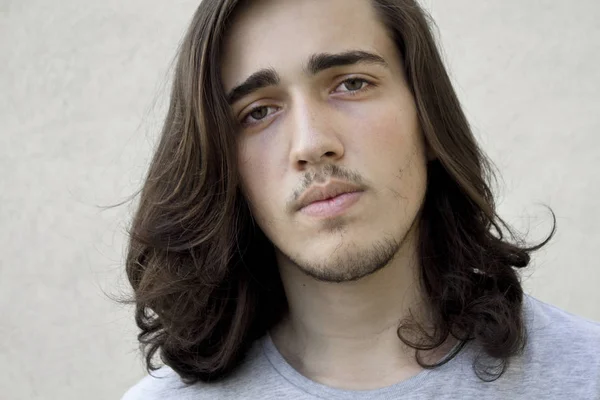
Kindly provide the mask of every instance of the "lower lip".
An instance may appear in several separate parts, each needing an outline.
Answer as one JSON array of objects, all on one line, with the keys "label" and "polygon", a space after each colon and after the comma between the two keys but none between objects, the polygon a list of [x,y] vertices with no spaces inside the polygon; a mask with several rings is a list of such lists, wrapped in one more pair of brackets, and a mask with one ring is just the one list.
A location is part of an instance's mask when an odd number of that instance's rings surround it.
[{"label": "lower lip", "polygon": [[314,202],[302,208],[300,212],[312,217],[331,218],[340,215],[358,201],[363,192],[352,192],[342,194],[330,199]]}]

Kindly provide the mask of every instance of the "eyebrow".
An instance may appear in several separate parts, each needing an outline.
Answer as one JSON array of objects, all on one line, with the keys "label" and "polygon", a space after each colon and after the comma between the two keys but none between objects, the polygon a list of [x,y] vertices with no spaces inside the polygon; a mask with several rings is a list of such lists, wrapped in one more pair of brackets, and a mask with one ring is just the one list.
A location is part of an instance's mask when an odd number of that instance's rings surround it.
[{"label": "eyebrow", "polygon": [[[327,69],[344,66],[354,65],[362,63],[377,64],[387,68],[387,62],[380,56],[376,54],[364,51],[349,51],[335,54],[326,53],[312,54],[303,70],[309,75],[315,75]],[[270,68],[268,69],[262,69],[252,74],[242,83],[231,90],[227,95],[228,103],[232,104],[244,97],[262,88],[270,86],[277,86],[280,82],[280,77],[274,69]]]},{"label": "eyebrow", "polygon": [[331,68],[343,66],[353,65],[361,63],[378,64],[387,67],[386,61],[380,56],[373,53],[362,51],[349,51],[336,54],[322,53],[311,56],[305,69],[309,75],[315,75],[324,70]]},{"label": "eyebrow", "polygon": [[227,98],[229,104],[233,104],[240,99],[254,92],[259,89],[270,86],[275,86],[279,84],[280,80],[279,76],[275,70],[271,68],[272,69],[263,69],[256,72],[251,75],[241,84],[237,86],[228,93]]}]

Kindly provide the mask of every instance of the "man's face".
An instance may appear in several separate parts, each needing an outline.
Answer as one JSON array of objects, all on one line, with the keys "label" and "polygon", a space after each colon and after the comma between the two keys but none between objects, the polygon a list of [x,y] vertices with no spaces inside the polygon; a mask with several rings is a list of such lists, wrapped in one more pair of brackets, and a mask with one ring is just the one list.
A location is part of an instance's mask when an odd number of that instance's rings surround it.
[{"label": "man's face", "polygon": [[[405,79],[400,54],[368,0],[265,0],[251,2],[235,19],[226,37],[222,63],[222,80],[228,94],[258,71],[264,72],[250,87],[257,90],[239,90],[232,103],[233,113],[243,126],[237,135],[239,165],[243,191],[256,222],[275,246],[279,262],[291,262],[313,277],[329,281],[348,281],[365,276],[388,264],[410,234],[414,234],[419,211],[426,189],[426,150],[419,126],[413,97]],[[317,194],[336,193],[335,189],[361,191],[299,208],[311,188],[318,188]],[[349,57],[324,57],[344,54]]]}]

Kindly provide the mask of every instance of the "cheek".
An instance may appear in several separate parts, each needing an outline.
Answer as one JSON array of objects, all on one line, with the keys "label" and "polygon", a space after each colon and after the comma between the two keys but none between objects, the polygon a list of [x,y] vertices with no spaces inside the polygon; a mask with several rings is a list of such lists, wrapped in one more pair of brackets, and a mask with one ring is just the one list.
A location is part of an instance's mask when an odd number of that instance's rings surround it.
[{"label": "cheek", "polygon": [[396,163],[406,157],[407,153],[412,153],[419,145],[420,132],[415,109],[409,105],[399,106],[400,101],[380,102],[373,108],[357,110],[352,121],[353,129],[356,133],[356,148],[363,152],[373,155],[377,160],[389,162],[395,159]]},{"label": "cheek", "polygon": [[416,111],[409,101],[404,103],[400,100],[387,102],[372,110],[362,118],[358,118],[355,122],[364,133],[358,136],[360,142],[355,145],[360,153],[359,158],[367,170],[382,188],[390,189],[389,193],[394,194],[396,198],[410,199],[411,203],[416,201],[423,189],[426,179],[426,159]]},{"label": "cheek", "polygon": [[261,155],[254,152],[252,148],[248,146],[242,146],[238,152],[238,165],[243,191],[248,198],[249,202],[257,202],[256,195],[260,191],[256,191],[257,183],[264,179],[264,175],[267,173],[267,169],[264,168],[264,164],[259,163]]},{"label": "cheek", "polygon": [[239,145],[238,150],[238,165],[242,187],[242,191],[248,200],[251,210],[255,216],[257,211],[265,212],[269,208],[270,200],[276,197],[275,191],[277,186],[272,183],[279,182],[277,175],[279,169],[274,167],[275,158],[273,158],[274,152],[267,146],[263,144],[258,140],[253,140]]}]

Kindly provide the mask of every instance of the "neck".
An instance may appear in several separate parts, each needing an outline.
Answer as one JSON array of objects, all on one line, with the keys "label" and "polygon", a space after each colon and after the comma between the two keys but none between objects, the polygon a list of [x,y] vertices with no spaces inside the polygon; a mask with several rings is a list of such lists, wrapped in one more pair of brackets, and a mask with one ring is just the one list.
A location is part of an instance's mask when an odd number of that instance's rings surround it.
[{"label": "neck", "polygon": [[[403,344],[396,333],[401,321],[411,315],[420,318],[426,314],[425,304],[421,299],[418,281],[418,260],[414,246],[407,243],[390,264],[373,274],[357,281],[342,283],[330,283],[318,281],[302,273],[298,267],[282,257],[279,261],[280,271],[289,305],[289,313],[271,333],[274,343],[286,360],[297,370],[310,379],[337,388],[360,390],[372,389],[393,384],[415,375],[423,369],[415,361],[414,350]],[[430,353],[435,363],[450,349],[450,344]],[[418,322],[429,322],[422,319]]]}]

